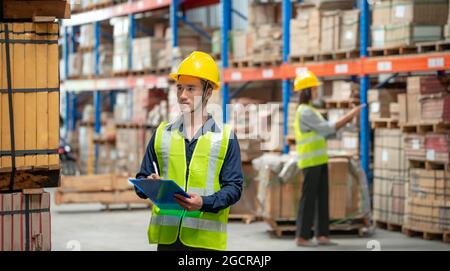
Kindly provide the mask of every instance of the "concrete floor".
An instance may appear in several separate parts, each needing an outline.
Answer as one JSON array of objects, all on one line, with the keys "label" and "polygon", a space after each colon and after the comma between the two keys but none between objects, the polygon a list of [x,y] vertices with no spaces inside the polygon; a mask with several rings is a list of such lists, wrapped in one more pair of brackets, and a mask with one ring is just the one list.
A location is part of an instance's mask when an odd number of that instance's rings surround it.
[{"label": "concrete floor", "polygon": [[[147,243],[146,231],[150,215],[149,209],[133,210],[129,211],[123,208],[110,211],[105,211],[103,206],[99,204],[77,205],[68,205],[56,206],[52,204],[52,249],[58,251],[76,250],[91,251],[103,250],[108,251],[120,250],[125,251],[149,251],[156,250],[156,246],[152,246]],[[369,250],[370,244],[377,243],[381,250],[437,250],[450,251],[450,245],[437,241],[426,241],[419,238],[410,238],[400,233],[377,229],[372,237],[362,238],[351,235],[332,235],[333,240],[340,244],[335,247],[308,248],[308,249],[296,247],[292,238],[284,238],[280,239],[271,237],[267,231],[271,228],[264,222],[257,222],[247,225],[240,222],[230,222],[228,229],[228,250],[239,251],[262,251],[266,250],[283,251],[320,250]]]}]

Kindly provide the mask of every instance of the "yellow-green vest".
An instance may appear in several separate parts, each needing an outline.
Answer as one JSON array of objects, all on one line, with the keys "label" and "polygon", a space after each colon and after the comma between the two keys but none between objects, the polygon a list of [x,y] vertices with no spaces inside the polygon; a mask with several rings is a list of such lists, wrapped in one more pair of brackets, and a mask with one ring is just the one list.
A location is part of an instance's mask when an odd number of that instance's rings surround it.
[{"label": "yellow-green vest", "polygon": [[328,162],[327,146],[325,138],[317,133],[316,131],[312,131],[305,133],[301,131],[300,126],[301,117],[304,110],[312,110],[317,116],[323,120],[322,115],[313,107],[309,105],[303,104],[298,107],[296,114],[296,117],[294,126],[295,130],[296,147],[298,156],[298,167],[302,169],[305,168],[317,166],[325,164]]},{"label": "yellow-green vest", "polygon": [[[186,180],[186,170],[185,140],[178,128],[170,129],[171,124],[164,122],[157,128],[154,145],[161,178],[174,180],[177,184],[188,192],[196,193],[202,196],[212,195],[220,189],[219,176],[227,152],[231,129],[229,125],[220,126],[220,132],[208,132],[199,137],[189,165],[189,175]],[[219,250],[225,250],[227,241],[227,227],[229,208],[224,209],[216,213],[196,211],[163,210],[153,205],[151,219],[148,231],[149,242],[153,244],[173,244],[179,238],[184,245],[192,247]]]}]

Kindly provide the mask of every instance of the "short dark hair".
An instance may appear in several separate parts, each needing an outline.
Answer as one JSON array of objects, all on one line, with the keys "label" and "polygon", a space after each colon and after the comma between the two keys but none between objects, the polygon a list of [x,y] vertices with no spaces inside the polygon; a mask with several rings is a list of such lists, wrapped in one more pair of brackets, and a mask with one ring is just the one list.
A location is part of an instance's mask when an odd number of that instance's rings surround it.
[{"label": "short dark hair", "polygon": [[311,102],[312,96],[311,92],[311,88],[308,88],[301,91],[300,92],[299,99],[299,103],[302,104],[309,104]]}]

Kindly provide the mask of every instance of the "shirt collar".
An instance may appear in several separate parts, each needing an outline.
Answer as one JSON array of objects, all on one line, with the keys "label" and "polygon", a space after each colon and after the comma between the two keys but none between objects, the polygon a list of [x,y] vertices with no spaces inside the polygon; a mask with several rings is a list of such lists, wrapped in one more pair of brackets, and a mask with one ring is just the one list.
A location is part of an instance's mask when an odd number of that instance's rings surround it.
[{"label": "shirt collar", "polygon": [[[201,128],[193,138],[197,138],[201,135],[203,135],[207,133],[207,132],[211,132],[216,133],[221,132],[221,128],[219,126],[215,121],[211,114],[208,114],[207,120],[206,121],[202,126]],[[167,129],[170,131],[178,130],[180,133],[184,135],[184,130],[183,132],[184,125],[183,120],[184,120],[183,116],[179,116],[173,123],[169,125]]]}]

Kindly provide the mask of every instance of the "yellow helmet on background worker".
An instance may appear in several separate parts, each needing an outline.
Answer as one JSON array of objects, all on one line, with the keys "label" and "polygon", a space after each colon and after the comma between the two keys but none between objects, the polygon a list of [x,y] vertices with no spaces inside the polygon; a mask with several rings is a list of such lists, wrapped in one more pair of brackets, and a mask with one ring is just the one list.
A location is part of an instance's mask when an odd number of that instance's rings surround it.
[{"label": "yellow helmet on background worker", "polygon": [[199,51],[195,51],[188,56],[188,57],[184,59],[182,63],[180,64],[176,73],[171,73],[169,76],[177,82],[179,75],[186,75],[195,77],[207,80],[213,84],[213,89],[216,90],[220,88],[220,74],[219,69],[215,61],[209,54]]},{"label": "yellow helmet on background worker", "polygon": [[300,75],[295,79],[294,86],[294,91],[301,91],[312,87],[316,87],[321,85],[321,83],[317,78],[311,71],[308,71]]}]

